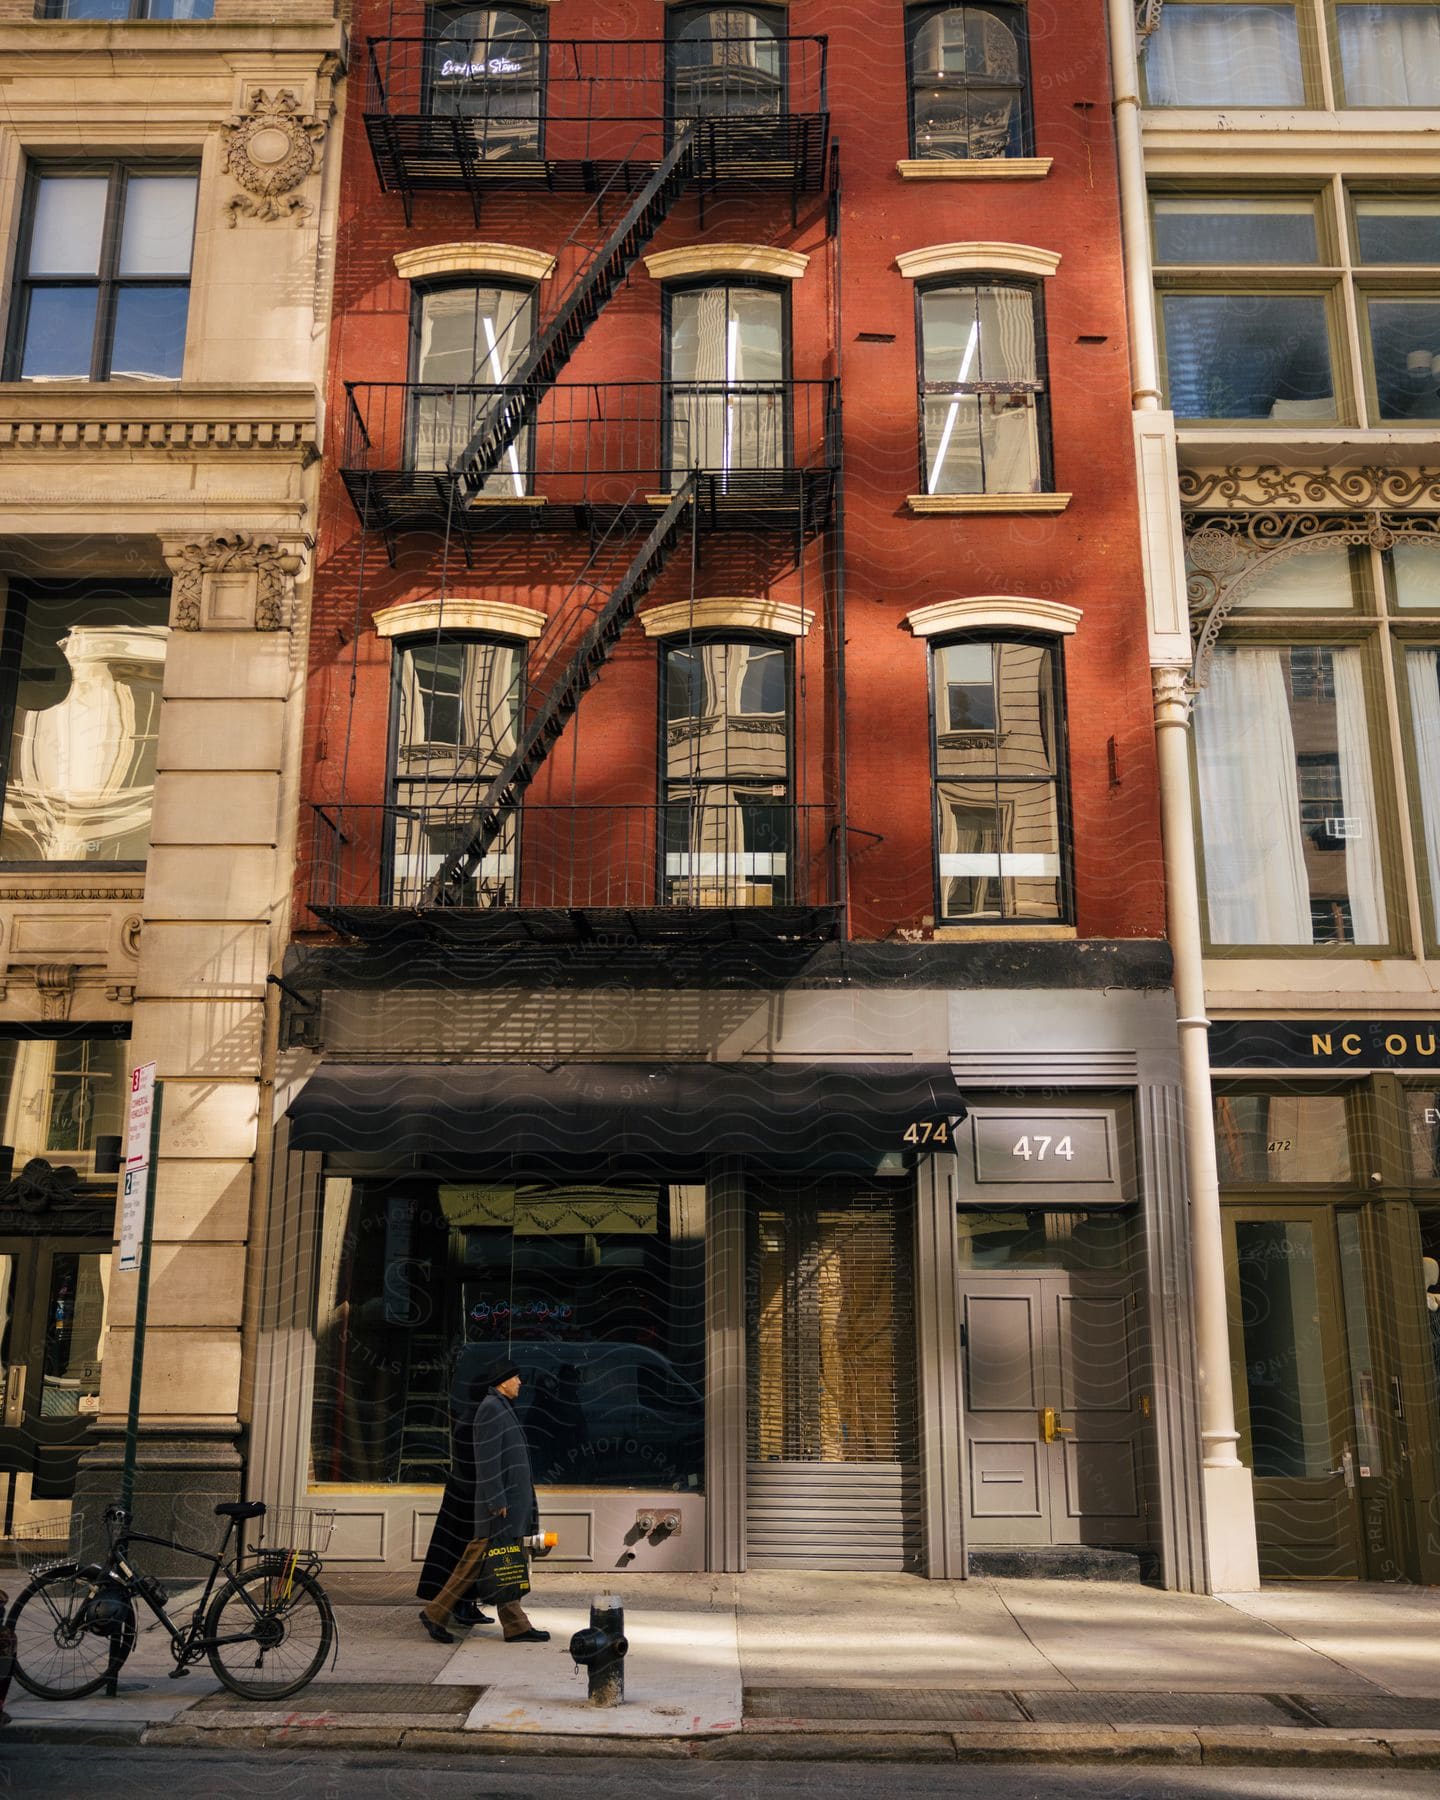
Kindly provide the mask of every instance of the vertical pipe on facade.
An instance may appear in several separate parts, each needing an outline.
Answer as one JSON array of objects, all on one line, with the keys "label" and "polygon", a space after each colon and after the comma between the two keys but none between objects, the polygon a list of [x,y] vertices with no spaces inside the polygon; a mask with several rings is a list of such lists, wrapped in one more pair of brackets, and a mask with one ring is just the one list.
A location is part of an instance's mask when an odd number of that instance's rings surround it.
[{"label": "vertical pipe on facade", "polygon": [[843,369],[842,218],[838,139],[834,145],[833,179],[835,186],[832,240],[834,292],[833,319],[837,418],[836,441],[837,462],[834,496],[833,551],[835,653],[834,657],[836,724],[835,741],[838,826],[836,838],[835,867],[836,898],[839,905],[839,928],[842,945],[849,940],[847,749],[847,689],[845,671],[845,557],[844,478],[845,451]]},{"label": "vertical pipe on facade", "polygon": [[[1223,1251],[1223,1234],[1215,1148],[1196,853],[1188,739],[1191,701],[1187,667],[1161,666],[1152,670],[1168,925],[1174,968],[1200,1395],[1203,1458],[1206,1468],[1238,1468]],[[1133,0],[1108,0],[1122,231],[1129,315],[1133,405],[1141,413],[1160,409],[1156,322],[1139,97],[1139,73]],[[1179,496],[1166,494],[1163,503],[1177,506]]]}]

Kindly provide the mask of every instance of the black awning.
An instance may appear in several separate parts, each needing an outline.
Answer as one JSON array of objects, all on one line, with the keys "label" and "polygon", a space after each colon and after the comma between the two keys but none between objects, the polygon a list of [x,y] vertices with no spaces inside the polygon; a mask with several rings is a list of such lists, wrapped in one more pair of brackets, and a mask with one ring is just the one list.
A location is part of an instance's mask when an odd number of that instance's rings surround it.
[{"label": "black awning", "polygon": [[764,1169],[873,1174],[882,1155],[918,1150],[935,1141],[935,1125],[964,1116],[965,1108],[952,1074],[946,1066],[896,1063],[800,1064],[571,1064],[557,1065],[322,1065],[290,1105],[293,1149],[419,1157],[448,1165],[508,1163],[529,1172],[594,1173],[601,1167],[685,1179],[702,1175],[717,1158],[742,1158]]}]

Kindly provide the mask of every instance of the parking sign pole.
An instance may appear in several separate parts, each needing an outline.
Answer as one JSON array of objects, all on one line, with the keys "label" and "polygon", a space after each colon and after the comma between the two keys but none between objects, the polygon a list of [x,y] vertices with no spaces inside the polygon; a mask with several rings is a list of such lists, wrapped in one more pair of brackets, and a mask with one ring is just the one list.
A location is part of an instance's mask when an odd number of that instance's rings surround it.
[{"label": "parking sign pole", "polygon": [[[123,1273],[133,1269],[137,1274],[130,1389],[125,1435],[120,1502],[127,1511],[132,1511],[136,1468],[153,1231],[155,1179],[157,1171],[163,1085],[155,1080],[153,1063],[133,1071],[131,1093],[132,1134],[127,1149],[119,1267]],[[148,1130],[143,1158],[134,1140],[134,1126],[143,1121],[148,1100]],[[134,1190],[143,1187],[143,1197]]]}]

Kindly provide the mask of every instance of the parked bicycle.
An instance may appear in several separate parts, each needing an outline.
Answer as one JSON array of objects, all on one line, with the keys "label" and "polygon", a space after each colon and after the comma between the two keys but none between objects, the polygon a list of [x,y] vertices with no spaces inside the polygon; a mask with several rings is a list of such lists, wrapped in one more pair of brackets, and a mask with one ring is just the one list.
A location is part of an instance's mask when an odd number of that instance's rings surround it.
[{"label": "parked bicycle", "polygon": [[[228,1521],[218,1553],[131,1530],[131,1514],[116,1504],[104,1511],[110,1549],[103,1564],[82,1564],[68,1547],[80,1542],[82,1519],[67,1520],[46,1544],[43,1526],[29,1528],[35,1545],[27,1555],[32,1577],[7,1616],[15,1641],[15,1678],[30,1694],[61,1701],[85,1696],[114,1681],[136,1644],[136,1599],[143,1601],[169,1635],[174,1680],[205,1658],[226,1689],[248,1700],[279,1700],[300,1691],[320,1671],[336,1642],[334,1610],[317,1579],[335,1515],[301,1509],[268,1509],[262,1501],[219,1504],[214,1512]],[[171,1618],[167,1589],[138,1567],[131,1548],[143,1543],[176,1551],[211,1565],[203,1591],[187,1621]],[[244,1525],[258,1521],[248,1546]]]}]

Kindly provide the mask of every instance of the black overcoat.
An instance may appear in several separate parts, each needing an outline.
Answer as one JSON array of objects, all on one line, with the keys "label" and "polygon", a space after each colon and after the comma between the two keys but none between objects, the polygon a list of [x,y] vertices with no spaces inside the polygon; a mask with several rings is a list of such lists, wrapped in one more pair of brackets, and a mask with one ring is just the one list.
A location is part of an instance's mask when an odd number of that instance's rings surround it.
[{"label": "black overcoat", "polygon": [[495,1359],[491,1345],[472,1345],[463,1350],[451,1386],[450,1401],[450,1468],[417,1589],[417,1598],[427,1601],[435,1598],[457,1565],[463,1551],[474,1535],[475,1505],[474,1421],[479,1395],[476,1391],[480,1372]]},{"label": "black overcoat", "polygon": [[481,1401],[474,1417],[475,1512],[474,1536],[488,1536],[491,1518],[504,1508],[506,1533],[525,1537],[538,1529],[538,1510],[527,1440],[512,1404],[492,1388]]}]

